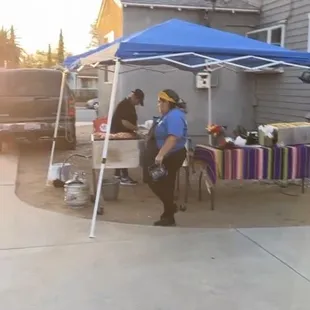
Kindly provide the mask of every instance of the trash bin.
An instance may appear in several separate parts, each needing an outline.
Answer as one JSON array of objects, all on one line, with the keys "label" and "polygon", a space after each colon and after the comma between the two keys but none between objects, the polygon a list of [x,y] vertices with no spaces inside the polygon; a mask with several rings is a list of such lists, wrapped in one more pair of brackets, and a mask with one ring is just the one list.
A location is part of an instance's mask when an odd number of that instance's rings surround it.
[{"label": "trash bin", "polygon": [[116,179],[103,179],[102,186],[101,194],[103,199],[106,201],[114,201],[118,199],[120,184],[120,180]]}]

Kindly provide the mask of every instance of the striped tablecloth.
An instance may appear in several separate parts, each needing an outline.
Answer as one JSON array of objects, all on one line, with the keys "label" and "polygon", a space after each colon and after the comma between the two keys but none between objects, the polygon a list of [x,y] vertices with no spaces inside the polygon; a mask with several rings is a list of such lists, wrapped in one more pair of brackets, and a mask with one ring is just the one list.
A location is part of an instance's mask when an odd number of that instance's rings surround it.
[{"label": "striped tablecloth", "polygon": [[213,147],[201,145],[196,145],[194,153],[194,160],[203,161],[206,165],[206,169],[211,181],[215,184],[218,178],[226,180],[282,180],[310,178],[310,145],[301,145],[269,148],[267,147],[249,147],[221,150]]}]

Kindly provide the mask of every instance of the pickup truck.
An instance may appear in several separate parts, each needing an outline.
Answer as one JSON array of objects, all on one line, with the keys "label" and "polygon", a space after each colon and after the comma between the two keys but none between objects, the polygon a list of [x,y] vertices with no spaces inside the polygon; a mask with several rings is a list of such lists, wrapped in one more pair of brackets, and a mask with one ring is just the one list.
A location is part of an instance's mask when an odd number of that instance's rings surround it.
[{"label": "pickup truck", "polygon": [[[53,136],[55,125],[60,93],[62,78],[62,74],[59,70],[45,69],[2,69],[0,72],[0,143],[7,139],[22,140],[26,140],[31,143],[35,143],[39,140],[53,140]],[[62,148],[67,149],[75,149],[76,145],[75,116],[75,101],[74,96],[66,82],[64,93],[57,139],[56,144]]]}]

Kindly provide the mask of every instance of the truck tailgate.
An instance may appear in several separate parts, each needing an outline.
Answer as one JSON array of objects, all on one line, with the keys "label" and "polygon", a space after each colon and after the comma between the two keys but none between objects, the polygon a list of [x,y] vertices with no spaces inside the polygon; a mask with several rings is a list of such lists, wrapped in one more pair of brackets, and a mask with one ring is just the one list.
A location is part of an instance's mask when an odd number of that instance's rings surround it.
[{"label": "truck tailgate", "polygon": [[[51,120],[52,121],[56,119],[57,110],[58,104],[58,97],[6,97],[0,96],[0,123],[7,123],[25,121]],[[62,116],[65,116],[65,104],[63,104],[62,109]]]}]

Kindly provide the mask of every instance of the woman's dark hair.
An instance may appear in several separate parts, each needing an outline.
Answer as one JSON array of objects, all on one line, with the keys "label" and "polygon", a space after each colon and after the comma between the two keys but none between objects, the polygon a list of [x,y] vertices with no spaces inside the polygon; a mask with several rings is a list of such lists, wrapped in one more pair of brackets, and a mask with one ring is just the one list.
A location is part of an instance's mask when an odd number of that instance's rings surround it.
[{"label": "woman's dark hair", "polygon": [[185,113],[187,113],[188,112],[187,107],[187,103],[182,99],[180,99],[176,105],[177,107],[178,108],[184,112]]},{"label": "woman's dark hair", "polygon": [[174,91],[170,89],[166,89],[162,91],[164,92],[171,98],[175,101],[175,103],[169,102],[170,106],[170,110],[171,109],[176,107],[180,109],[186,113],[187,113],[187,105],[185,101],[179,97],[179,95]]},{"label": "woman's dark hair", "polygon": [[170,89],[166,89],[162,91],[165,93],[177,103],[180,99],[179,95],[174,91]]}]

